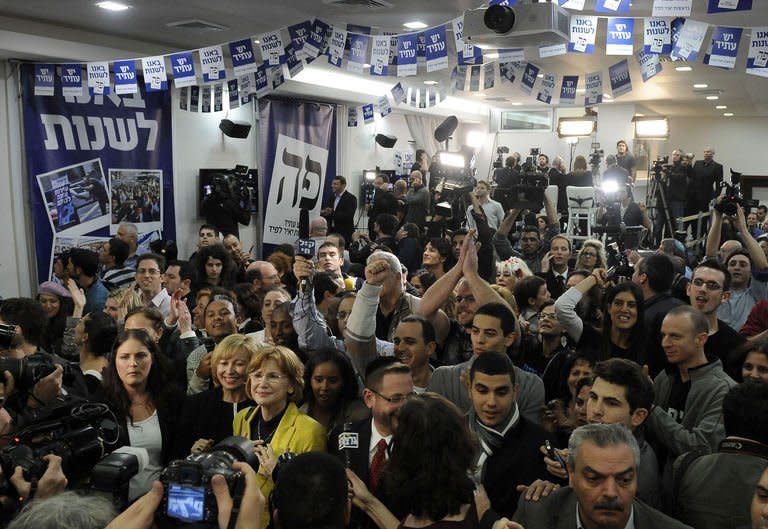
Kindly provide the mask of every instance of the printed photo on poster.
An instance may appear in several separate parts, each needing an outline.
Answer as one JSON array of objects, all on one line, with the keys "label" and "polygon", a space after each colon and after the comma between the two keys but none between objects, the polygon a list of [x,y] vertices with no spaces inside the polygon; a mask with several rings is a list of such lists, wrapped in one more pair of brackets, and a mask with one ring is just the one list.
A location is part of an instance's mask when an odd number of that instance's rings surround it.
[{"label": "printed photo on poster", "polygon": [[134,169],[109,169],[109,177],[112,207],[112,212],[110,226],[110,234],[116,234],[120,222],[130,222],[136,224],[139,233],[162,229],[162,170]]},{"label": "printed photo on poster", "polygon": [[54,233],[65,233],[69,235],[81,235],[109,225],[110,211],[109,196],[100,159],[96,159],[61,168],[35,176],[45,201],[49,220]]}]

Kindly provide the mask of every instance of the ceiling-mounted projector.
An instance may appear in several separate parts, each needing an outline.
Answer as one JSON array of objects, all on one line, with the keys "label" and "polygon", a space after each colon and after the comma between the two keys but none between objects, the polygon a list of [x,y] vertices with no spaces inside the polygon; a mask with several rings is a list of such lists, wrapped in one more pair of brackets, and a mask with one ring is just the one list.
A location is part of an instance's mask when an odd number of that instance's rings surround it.
[{"label": "ceiling-mounted projector", "polygon": [[534,4],[520,4],[513,7],[498,5],[464,12],[463,38],[466,43],[492,48],[509,48],[532,47],[569,42],[570,29],[568,12],[552,3],[538,3]]}]

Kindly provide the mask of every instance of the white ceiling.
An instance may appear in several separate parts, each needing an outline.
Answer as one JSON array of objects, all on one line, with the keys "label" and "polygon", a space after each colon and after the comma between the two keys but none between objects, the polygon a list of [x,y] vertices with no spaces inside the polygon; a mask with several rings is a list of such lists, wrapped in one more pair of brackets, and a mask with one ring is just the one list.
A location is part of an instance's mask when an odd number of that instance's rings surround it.
[{"label": "white ceiling", "polygon": [[[431,26],[450,21],[465,10],[479,7],[479,0],[390,0],[382,2],[392,7],[370,8],[371,0],[344,0],[341,6],[333,5],[331,0],[287,0],[270,2],[247,0],[125,0],[133,7],[126,12],[113,13],[94,7],[95,0],[0,0],[0,57],[33,60],[106,60],[168,53],[236,40],[317,17],[329,23],[347,23],[372,26],[376,29],[403,33],[403,22],[419,20]],[[663,72],[644,84],[634,59],[630,58],[633,92],[619,98],[616,102],[633,102],[651,111],[672,115],[718,116],[723,112],[714,110],[715,104],[724,104],[739,117],[768,117],[768,79],[745,75],[744,70],[749,43],[749,31],[744,31],[735,70],[726,71],[704,65],[700,62],[709,39],[709,34],[692,72],[676,72],[672,63],[665,62]],[[526,57],[555,74],[583,74],[601,69],[606,72],[609,66],[623,58],[604,56],[604,21],[601,22],[595,56],[572,54],[539,60],[536,49],[526,50]],[[715,25],[751,27],[768,24],[768,0],[754,0],[752,11],[707,15],[707,0],[694,0],[692,18]],[[497,79],[497,87],[486,92],[488,104],[509,107],[514,101],[534,106],[533,96],[525,96],[516,85],[499,84]],[[174,28],[166,24],[191,19],[199,19],[225,27],[219,31],[204,31]],[[634,0],[628,17],[650,16],[652,0]],[[691,87],[695,83],[707,83],[710,90],[722,91],[720,101],[707,101]],[[410,85],[428,79],[440,80],[449,75],[449,69],[433,74],[422,73],[418,79],[408,78]],[[595,0],[587,0],[585,14],[593,14]],[[635,48],[642,46],[642,37],[636,29]],[[334,98],[334,88],[328,88],[322,96]],[[476,102],[476,96],[464,94]]]}]

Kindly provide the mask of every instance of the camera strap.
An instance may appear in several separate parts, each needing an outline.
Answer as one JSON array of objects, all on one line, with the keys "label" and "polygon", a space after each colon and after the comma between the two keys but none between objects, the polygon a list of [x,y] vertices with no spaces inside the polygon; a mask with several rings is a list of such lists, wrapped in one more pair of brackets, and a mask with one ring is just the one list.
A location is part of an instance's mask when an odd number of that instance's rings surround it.
[{"label": "camera strap", "polygon": [[238,519],[245,488],[245,477],[243,476],[235,482],[234,494],[232,498],[233,502],[230,519],[228,524],[227,529],[235,529]]},{"label": "camera strap", "polygon": [[723,453],[742,454],[757,457],[768,460],[768,446],[761,443],[746,439],[738,438],[727,438],[720,442],[718,452]]}]

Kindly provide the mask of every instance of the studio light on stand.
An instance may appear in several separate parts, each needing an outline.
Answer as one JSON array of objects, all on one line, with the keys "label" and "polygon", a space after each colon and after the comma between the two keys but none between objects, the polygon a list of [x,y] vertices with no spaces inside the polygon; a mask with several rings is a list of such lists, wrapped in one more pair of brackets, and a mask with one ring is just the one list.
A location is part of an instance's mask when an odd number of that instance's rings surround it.
[{"label": "studio light on stand", "polygon": [[634,116],[633,120],[635,131],[635,139],[642,140],[664,140],[669,138],[669,125],[668,118],[664,116]]},{"label": "studio light on stand", "polygon": [[361,181],[360,191],[361,203],[362,206],[371,205],[373,201],[374,190],[374,186],[373,184],[378,174],[378,169],[367,169],[363,171],[363,177]]},{"label": "studio light on stand", "polygon": [[576,138],[592,136],[597,130],[597,120],[596,116],[586,116],[582,117],[562,117],[558,119],[557,133],[560,138]]}]

